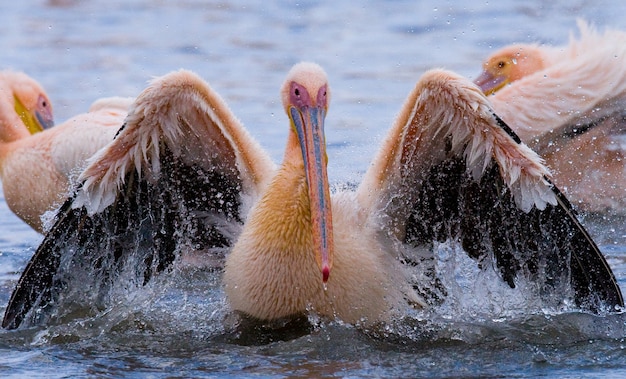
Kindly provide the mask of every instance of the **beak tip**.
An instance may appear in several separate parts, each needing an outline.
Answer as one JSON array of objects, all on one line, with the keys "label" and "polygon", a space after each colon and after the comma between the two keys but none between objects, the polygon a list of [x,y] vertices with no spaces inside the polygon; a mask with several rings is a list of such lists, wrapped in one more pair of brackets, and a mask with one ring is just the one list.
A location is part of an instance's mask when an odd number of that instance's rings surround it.
[{"label": "beak tip", "polygon": [[324,266],[322,270],[322,275],[323,283],[327,283],[327,282],[329,278],[330,273],[330,269],[328,266]]}]

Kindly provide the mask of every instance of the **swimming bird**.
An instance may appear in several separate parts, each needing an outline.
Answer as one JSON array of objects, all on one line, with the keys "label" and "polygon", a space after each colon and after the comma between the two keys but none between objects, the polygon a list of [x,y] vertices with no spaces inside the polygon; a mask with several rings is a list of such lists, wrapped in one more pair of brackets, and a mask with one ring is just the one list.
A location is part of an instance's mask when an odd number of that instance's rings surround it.
[{"label": "swimming bird", "polygon": [[325,72],[316,64],[304,62],[293,66],[282,87],[281,98],[290,123],[283,162],[277,167],[238,121],[218,94],[198,76],[184,69],[156,79],[139,95],[116,139],[91,158],[75,194],[60,208],[53,226],[26,267],[9,302],[2,325],[7,328],[67,320],[78,307],[91,316],[117,303],[122,295],[171,272],[189,254],[199,255],[223,268],[223,284],[231,308],[245,318],[267,322],[313,313],[328,318],[366,326],[392,320],[409,306],[426,307],[445,300],[446,292],[437,280],[434,243],[446,241],[457,243],[484,270],[493,270],[513,288],[521,281],[536,283],[536,295],[552,305],[570,300],[584,309],[599,310],[623,305],[622,295],[609,266],[561,193],[550,183],[545,165],[494,113],[478,87],[452,72],[436,70],[425,73],[412,91],[357,190],[329,194],[324,126],[331,93]]},{"label": "swimming bird", "polygon": [[524,45],[518,44],[502,48],[491,55],[483,65],[484,71],[475,81],[487,94],[494,93],[489,98],[497,114],[514,129],[517,134],[546,160],[546,164],[553,171],[555,184],[564,189],[572,201],[582,210],[600,213],[606,212],[623,213],[626,208],[626,194],[623,189],[626,179],[624,142],[626,98],[626,33],[610,29],[601,34],[583,21],[579,21],[580,39],[571,38],[567,46]]},{"label": "swimming bird", "polygon": [[[0,130],[3,137],[0,143],[0,179],[2,183],[5,200],[12,211],[35,230],[42,233],[44,229],[42,218],[46,212],[52,211],[61,205],[71,192],[72,182],[84,166],[86,159],[113,139],[114,135],[121,126],[127,113],[127,108],[133,100],[123,98],[107,98],[97,101],[89,112],[75,116],[61,124],[32,135],[23,127],[11,128],[10,124],[4,123]],[[40,119],[42,111],[28,111],[29,116],[21,117],[28,120]],[[6,119],[15,112],[0,109],[0,117]],[[46,97],[45,104],[48,109],[50,104]]]}]

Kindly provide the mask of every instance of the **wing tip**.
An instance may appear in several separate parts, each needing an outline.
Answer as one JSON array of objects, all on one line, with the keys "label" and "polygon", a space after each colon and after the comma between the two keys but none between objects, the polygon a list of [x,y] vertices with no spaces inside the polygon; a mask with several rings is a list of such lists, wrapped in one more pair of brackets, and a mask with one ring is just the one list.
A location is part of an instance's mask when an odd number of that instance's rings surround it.
[{"label": "wing tip", "polygon": [[4,315],[1,327],[7,330],[9,330],[16,329],[21,323],[21,321],[16,319],[16,315],[9,311],[8,307]]}]

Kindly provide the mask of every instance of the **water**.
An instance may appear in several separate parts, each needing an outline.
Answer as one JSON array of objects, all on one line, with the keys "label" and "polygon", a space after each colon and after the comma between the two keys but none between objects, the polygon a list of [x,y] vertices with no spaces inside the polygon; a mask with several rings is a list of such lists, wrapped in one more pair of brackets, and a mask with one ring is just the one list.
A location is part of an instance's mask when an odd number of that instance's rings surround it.
[{"label": "water", "polygon": [[[101,96],[136,96],[151,78],[179,68],[191,69],[207,79],[277,162],[281,157],[287,132],[286,119],[277,92],[289,67],[300,60],[312,60],[324,66],[329,76],[332,91],[331,108],[327,121],[329,172],[333,183],[357,182],[404,99],[421,74],[429,68],[444,67],[469,77],[477,76],[481,59],[500,46],[517,41],[565,44],[578,16],[602,26],[626,29],[626,5],[610,1],[456,1],[315,2],[189,1],[133,1],[27,0],[0,4],[0,40],[2,67],[22,70],[41,81],[53,100],[57,122],[86,110],[90,103]],[[551,314],[486,310],[473,312],[471,304],[455,313],[417,314],[381,330],[365,332],[341,323],[318,322],[310,333],[295,339],[271,342],[243,340],[230,332],[228,315],[219,284],[201,272],[184,272],[167,283],[157,283],[147,299],[138,294],[135,302],[95,318],[44,328],[0,333],[0,374],[4,377],[214,377],[243,376],[274,377],[623,377],[626,373],[626,319],[624,315],[594,316],[577,313]],[[0,312],[4,308],[18,275],[42,238],[14,217],[0,199]],[[623,222],[597,223],[587,220],[622,285],[626,290],[626,229]]]}]

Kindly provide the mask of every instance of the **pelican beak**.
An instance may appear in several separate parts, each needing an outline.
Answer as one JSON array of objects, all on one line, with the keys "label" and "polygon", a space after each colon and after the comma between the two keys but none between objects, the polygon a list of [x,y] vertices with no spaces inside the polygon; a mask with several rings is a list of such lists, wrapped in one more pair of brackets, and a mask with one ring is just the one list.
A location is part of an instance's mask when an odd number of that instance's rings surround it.
[{"label": "pelican beak", "polygon": [[474,80],[474,83],[479,86],[482,91],[485,95],[489,95],[499,90],[503,87],[508,83],[507,77],[503,75],[494,75],[488,71],[483,71],[479,77]]},{"label": "pelican beak", "polygon": [[14,96],[14,107],[16,112],[19,116],[31,134],[35,134],[53,126],[54,125],[53,118],[51,112],[45,111],[43,112],[35,111],[34,114],[27,109],[17,96]]},{"label": "pelican beak", "polygon": [[290,106],[289,115],[298,136],[303,156],[310,201],[313,242],[316,259],[322,274],[323,283],[327,282],[329,277],[333,259],[333,234],[329,185],[327,173],[327,160],[324,130],[324,124],[326,109],[320,106],[316,107],[306,106],[300,107]]}]

